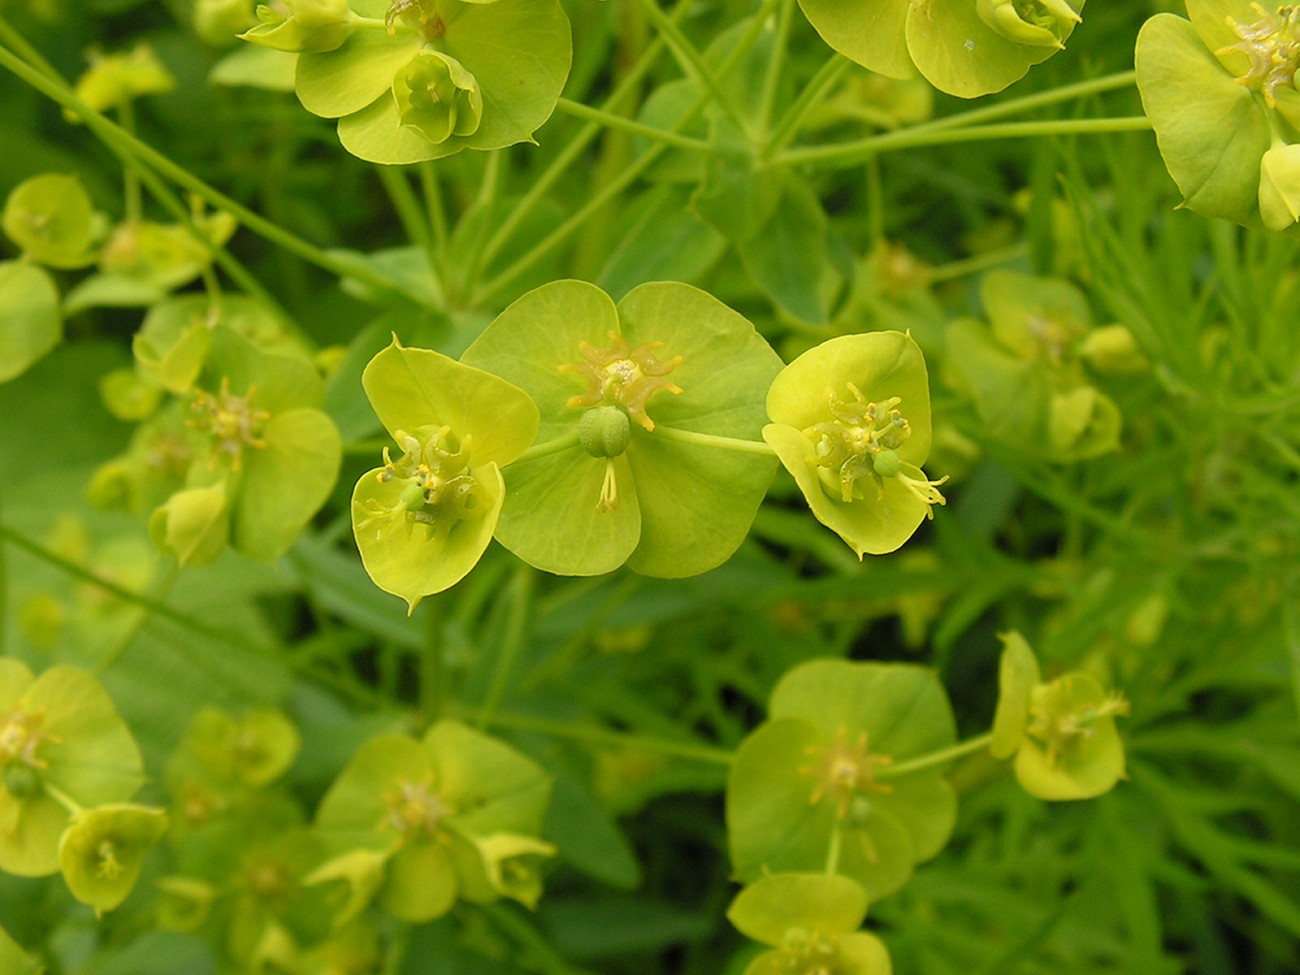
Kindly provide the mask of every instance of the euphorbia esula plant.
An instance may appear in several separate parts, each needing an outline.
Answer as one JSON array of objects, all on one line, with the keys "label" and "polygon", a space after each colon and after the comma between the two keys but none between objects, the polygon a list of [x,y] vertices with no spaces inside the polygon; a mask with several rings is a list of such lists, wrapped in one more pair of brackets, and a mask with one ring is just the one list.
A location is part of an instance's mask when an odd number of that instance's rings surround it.
[{"label": "euphorbia esula plant", "polygon": [[542,413],[537,447],[506,471],[507,498],[496,537],[523,560],[551,572],[584,576],[609,571],[625,563],[638,572],[659,577],[691,576],[723,563],[743,541],[775,467],[757,438],[763,419],[763,394],[781,366],[778,357],[745,318],[697,288],[667,281],[635,287],[618,305],[598,287],[581,281],[558,281],[532,291],[508,307],[467,350],[462,361],[499,374],[530,393]]}]

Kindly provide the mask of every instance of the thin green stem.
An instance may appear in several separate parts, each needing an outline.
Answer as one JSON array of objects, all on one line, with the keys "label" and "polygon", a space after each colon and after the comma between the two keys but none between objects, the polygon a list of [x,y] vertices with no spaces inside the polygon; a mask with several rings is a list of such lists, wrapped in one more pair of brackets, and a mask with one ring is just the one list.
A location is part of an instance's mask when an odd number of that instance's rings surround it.
[{"label": "thin green stem", "polygon": [[683,135],[679,133],[644,124],[617,114],[590,107],[566,98],[560,98],[557,104],[558,109],[574,117],[595,122],[606,128],[616,129],[673,147],[705,153],[711,152],[711,145],[705,140]]},{"label": "thin green stem", "polygon": [[838,820],[832,827],[828,849],[826,866],[824,872],[829,875],[837,873],[842,847],[842,830]]},{"label": "thin green stem", "polygon": [[101,113],[89,107],[62,81],[48,76],[18,57],[6,47],[0,45],[0,65],[61,106],[76,113],[93,133],[112,148],[116,147],[214,206],[231,214],[241,223],[270,242],[340,277],[347,276],[385,293],[395,293],[418,303],[421,297],[398,280],[383,274],[367,264],[345,260],[287,231],[217,190],[162,153],[128,133]]},{"label": "thin green stem", "polygon": [[529,448],[518,458],[516,462],[532,460],[566,450],[579,444],[580,440],[578,432],[574,433],[539,444],[535,444]]},{"label": "thin green stem", "polygon": [[529,969],[545,975],[590,975],[586,971],[572,966],[561,957],[549,940],[537,931],[529,921],[518,913],[518,909],[511,907],[504,903],[500,902],[481,906],[477,908],[502,932],[518,945],[521,957],[527,957]]},{"label": "thin green stem", "polygon": [[[141,607],[135,619],[109,650],[96,662],[92,670],[96,676],[100,676],[119,659],[134,641],[151,617],[151,610],[147,607]],[[163,573],[151,588],[149,598],[155,605],[163,605],[165,599],[179,577],[180,565],[173,559],[164,560],[160,558],[157,563],[165,565]]]},{"label": "thin green stem", "polygon": [[664,13],[657,0],[638,0],[646,15],[666,41],[683,71],[697,80],[728,117],[747,138],[753,139],[752,124],[741,112],[728,92],[722,87],[722,80],[726,75],[725,71],[715,73],[705,62],[675,21]]},{"label": "thin green stem", "polygon": [[474,208],[479,218],[473,228],[473,235],[463,266],[458,288],[451,298],[458,304],[467,296],[472,294],[478,282],[480,268],[485,267],[485,252],[489,240],[490,210],[499,193],[502,176],[502,166],[503,152],[494,152],[487,155],[485,166]]},{"label": "thin green stem", "polygon": [[[278,647],[253,641],[245,633],[226,630],[175,609],[149,596],[126,588],[46,549],[0,522],[0,538],[68,575],[102,590],[125,602],[143,607],[152,615],[170,622],[188,631],[237,650],[245,651],[263,658],[283,663],[285,656]],[[311,669],[303,671],[310,677],[345,694],[355,700],[371,704],[383,703],[380,698],[351,683],[341,680],[332,674]]]},{"label": "thin green stem", "polygon": [[846,58],[835,53],[803,88],[799,95],[769,137],[761,154],[761,158],[766,159],[779,152],[795,137],[807,116],[817,105],[821,104],[824,93],[837,83],[853,64]]},{"label": "thin green stem", "polygon": [[767,456],[776,456],[775,450],[765,442],[745,440],[678,429],[656,424],[653,434],[662,438],[688,444],[718,448],[737,452],[757,454]]},{"label": "thin green stem", "polygon": [[967,258],[928,269],[925,275],[926,282],[930,284],[951,280],[983,271],[1027,256],[1030,249],[1028,243],[1020,243],[984,252]]},{"label": "thin green stem", "polygon": [[875,777],[882,780],[897,777],[947,763],[961,757],[981,751],[987,748],[992,739],[992,733],[985,733],[949,747],[896,764],[878,766],[875,770]]},{"label": "thin green stem", "polygon": [[424,638],[420,653],[419,678],[419,696],[421,717],[430,725],[441,717],[444,688],[445,667],[444,662],[444,641],[445,601],[434,596],[424,598],[421,603],[424,620]]},{"label": "thin green stem", "polygon": [[884,152],[945,144],[1046,136],[1108,133],[1149,130],[1152,126],[1147,116],[1125,116],[1115,118],[1050,120],[939,128],[924,126],[884,133],[847,143],[827,146],[802,147],[780,153],[769,162],[773,166],[815,165],[829,168],[852,167]]},{"label": "thin green stem", "polygon": [[[128,152],[111,141],[105,141],[106,146],[116,155],[124,168],[131,170],[159,204],[203,246],[243,292],[255,298],[280,319],[287,329],[302,338],[306,338],[297,324],[283,307],[239,261],[223,246],[214,244],[194,223],[190,211],[156,174]],[[58,84],[67,84],[51,64],[46,60],[0,17],[0,41],[15,49],[26,62]]]},{"label": "thin green stem", "polygon": [[[560,152],[543,173],[534,179],[524,196],[515,204],[489,240],[483,256],[483,264],[489,264],[500,252],[523,221],[573,163],[580,157],[589,144],[602,130],[601,124],[592,122],[582,128]],[[601,106],[600,111],[611,114],[636,88],[657,60],[666,45],[661,36],[648,46],[636,63]],[[672,15],[675,20],[685,15],[690,0],[680,0]]]},{"label": "thin green stem", "polygon": [[403,168],[382,165],[375,168],[389,198],[408,238],[426,252],[431,269],[437,269],[431,236],[425,213],[414,193]]},{"label": "thin green stem", "polygon": [[596,727],[587,723],[567,722],[516,714],[497,712],[489,723],[495,726],[539,733],[576,741],[650,751],[709,764],[730,766],[734,754],[729,750],[713,746],[668,740]]},{"label": "thin green stem", "polygon": [[84,807],[61,790],[44,779],[41,780],[41,791],[52,798],[70,814],[74,816],[84,811]]},{"label": "thin green stem", "polygon": [[477,715],[476,723],[479,728],[486,728],[492,721],[509,685],[511,677],[523,643],[532,604],[535,572],[530,566],[521,564],[516,571],[512,588],[510,610],[489,689]]},{"label": "thin green stem", "polygon": [[[585,221],[635,181],[666,149],[660,144],[652,147],[628,165],[625,171],[592,196],[584,206],[554,231],[483,286],[474,304],[484,303],[579,229]],[[747,54],[755,39],[762,30],[762,20],[767,14],[761,9],[746,34],[741,38],[720,70],[720,76],[725,77]],[[708,104],[708,93],[702,93],[673,126],[673,131],[679,131],[689,125]]]},{"label": "thin green stem", "polygon": [[780,77],[785,64],[795,0],[780,0],[772,53],[767,65],[760,94],[757,122],[760,141],[764,141],[768,133]]},{"label": "thin green stem", "polygon": [[440,259],[446,254],[449,238],[446,214],[437,175],[437,171],[432,161],[423,161],[417,165],[429,224],[437,252]]},{"label": "thin green stem", "polygon": [[[124,216],[126,221],[133,223],[139,222],[143,217],[140,179],[135,167],[127,166],[123,168],[123,182]],[[130,135],[135,135],[134,110],[132,101],[128,98],[118,107],[121,128]]]}]

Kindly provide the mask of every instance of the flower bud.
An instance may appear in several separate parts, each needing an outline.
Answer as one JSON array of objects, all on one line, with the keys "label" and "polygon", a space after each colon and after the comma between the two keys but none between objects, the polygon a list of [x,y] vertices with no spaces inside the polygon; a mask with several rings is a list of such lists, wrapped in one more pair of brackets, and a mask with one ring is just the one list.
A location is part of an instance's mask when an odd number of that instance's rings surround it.
[{"label": "flower bud", "polygon": [[977,11],[981,20],[1000,35],[1014,42],[1030,46],[1063,49],[1061,38],[1075,24],[1079,23],[1081,19],[1075,10],[1064,0],[977,0]]},{"label": "flower bud", "polygon": [[237,36],[242,39],[273,49],[295,53],[321,53],[337,50],[355,30],[357,19],[345,0],[276,0],[271,4],[257,6],[258,25]]},{"label": "flower bud", "polygon": [[395,76],[392,88],[397,103],[402,125],[413,129],[432,144],[440,144],[452,136],[468,136],[478,130],[482,113],[482,96],[475,77],[456,59],[433,50],[423,50]]},{"label": "flower bud", "polygon": [[1128,328],[1121,324],[1113,324],[1092,329],[1078,346],[1078,355],[1099,372],[1110,375],[1128,375],[1145,373],[1150,367],[1150,362],[1142,352]]}]

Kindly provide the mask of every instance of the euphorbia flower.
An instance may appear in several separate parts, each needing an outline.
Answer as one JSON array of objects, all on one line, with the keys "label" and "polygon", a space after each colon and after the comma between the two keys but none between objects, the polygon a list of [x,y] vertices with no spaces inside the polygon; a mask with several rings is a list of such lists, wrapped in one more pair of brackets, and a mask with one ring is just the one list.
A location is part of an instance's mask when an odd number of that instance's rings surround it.
[{"label": "euphorbia flower", "polygon": [[75,814],[60,840],[59,857],[63,875],[74,897],[94,908],[97,914],[117,907],[132,890],[139,876],[145,855],[167,830],[167,816],[162,809],[126,803],[115,803],[84,810]]},{"label": "euphorbia flower", "polygon": [[1115,717],[1128,714],[1128,702],[1120,695],[1106,692],[1096,678],[1082,671],[1071,671],[1050,682],[1043,682],[1033,652],[1020,634],[1013,632],[1002,637],[1005,648],[1000,662],[999,697],[989,751],[997,758],[1015,757],[1015,774],[1022,787],[1030,794],[1049,801],[1092,798],[1110,790],[1125,774],[1124,748],[1115,725]]},{"label": "euphorbia flower", "polygon": [[900,332],[874,332],[833,338],[798,357],[774,380],[766,401],[771,422],[762,434],[794,477],[816,517],[843,538],[861,556],[894,551],[910,537],[935,504],[945,504],[943,496],[921,470],[930,448],[930,415],[927,373],[920,349],[910,337]]},{"label": "euphorbia flower", "polygon": [[613,570],[626,562],[635,571],[662,577],[686,577],[714,567],[730,556],[745,537],[775,467],[756,440],[763,418],[762,395],[781,363],[747,320],[704,292],[684,284],[661,282],[636,287],[617,304],[598,287],[581,281],[557,281],[532,291],[508,307],[465,352],[462,360],[505,377],[529,393],[542,411],[538,445],[506,470],[507,497],[496,538],[532,566],[560,574],[589,575]]},{"label": "euphorbia flower", "polygon": [[551,855],[554,849],[537,838],[549,797],[550,779],[539,766],[506,745],[454,721],[440,721],[420,741],[399,735],[380,735],[364,743],[322,800],[316,823],[318,832],[339,855],[315,873],[314,883],[346,878],[354,891],[352,909],[376,891],[382,907],[402,920],[420,922],[444,915],[459,897],[483,904],[505,895],[528,902],[536,899],[536,876],[526,858]]},{"label": "euphorbia flower", "polygon": [[296,53],[319,53],[334,50],[341,46],[358,26],[359,18],[351,10],[346,0],[271,0],[270,4],[259,4],[256,11],[260,23],[238,36],[244,40],[277,50]]},{"label": "euphorbia flower", "polygon": [[363,384],[375,410],[401,452],[397,458],[385,447],[384,465],[361,476],[352,495],[353,529],[365,568],[377,586],[406,600],[411,612],[423,597],[453,586],[473,568],[490,542],[506,496],[500,468],[514,460],[532,443],[538,428],[538,410],[526,393],[505,380],[432,351],[406,348],[395,342],[375,356],[363,374]]},{"label": "euphorbia flower", "polygon": [[175,555],[183,564],[214,561],[228,541],[240,552],[259,561],[270,561],[282,554],[325,500],[336,480],[341,454],[340,437],[332,421],[320,408],[324,385],[314,366],[303,357],[265,352],[223,325],[211,330],[208,357],[190,396],[189,426],[196,432],[197,454],[188,462],[183,489],[173,494],[150,518],[150,533],[160,548]]},{"label": "euphorbia flower", "polygon": [[[946,337],[950,374],[973,401],[987,434],[1028,453],[1063,462],[1093,457],[1117,448],[1122,420],[1116,403],[1090,383],[1084,359],[1101,372],[1115,367],[1121,372],[1143,367],[1131,335],[1121,326],[1108,326],[1108,332],[1093,329],[1087,298],[1070,282],[1006,270],[990,272],[981,280],[980,295],[990,324],[963,318],[949,324]],[[1105,345],[1120,354],[1111,357],[1105,350]]]},{"label": "euphorbia flower", "polygon": [[42,876],[59,870],[59,841],[75,808],[129,800],[143,782],[141,757],[134,740],[104,689],[90,674],[71,666],[54,666],[37,677],[20,661],[0,658],[0,870],[25,876]]},{"label": "euphorbia flower", "polygon": [[527,141],[549,117],[564,86],[573,57],[569,23],[559,0],[506,0],[488,3],[470,0],[351,0],[353,32],[334,49],[302,53],[298,61],[295,88],[302,105],[315,115],[338,119],[341,144],[351,153],[371,162],[401,164],[440,158],[466,148],[492,150]]},{"label": "euphorbia flower", "polygon": [[1293,5],[1266,7],[1248,0],[1187,0],[1188,20],[1169,13],[1156,14],[1143,25],[1135,47],[1135,70],[1144,109],[1153,126],[1162,157],[1188,208],[1205,215],[1279,231],[1295,224],[1294,149],[1300,142],[1300,93],[1296,90],[1295,75],[1300,62],[1300,9]]},{"label": "euphorbia flower", "polygon": [[800,7],[829,46],[872,71],[894,78],[909,78],[918,72],[939,90],[962,97],[974,97],[1002,90],[1063,47],[1065,41],[1079,21],[1083,0],[861,0],[800,0]]},{"label": "euphorbia flower", "polygon": [[837,872],[856,880],[874,900],[904,885],[916,863],[934,856],[946,842],[955,820],[956,799],[939,763],[894,775],[893,766],[951,747],[956,729],[947,696],[931,672],[916,666],[818,659],[787,672],[772,693],[768,720],[743,741],[733,762],[727,788],[726,811],[732,863],[737,878],[748,883],[770,872],[795,871]]},{"label": "euphorbia flower", "polygon": [[862,887],[850,879],[831,873],[791,873],[767,874],[740,892],[727,911],[728,920],[743,934],[774,949],[755,958],[744,971],[744,975],[888,975],[892,970],[888,953],[878,937],[859,930],[867,911],[867,896]]},{"label": "euphorbia flower", "polygon": [[441,143],[451,136],[468,136],[477,130],[483,113],[483,99],[476,80],[458,60],[435,51],[423,50],[408,65],[397,73],[392,85],[402,125],[412,128],[433,144]]}]

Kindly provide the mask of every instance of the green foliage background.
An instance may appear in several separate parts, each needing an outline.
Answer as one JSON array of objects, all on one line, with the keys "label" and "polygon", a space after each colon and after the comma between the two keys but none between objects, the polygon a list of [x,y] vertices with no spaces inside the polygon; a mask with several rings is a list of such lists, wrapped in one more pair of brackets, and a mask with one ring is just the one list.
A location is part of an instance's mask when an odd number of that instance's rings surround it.
[{"label": "green foliage background", "polygon": [[[902,85],[875,104],[852,88],[867,77],[842,59],[783,167],[757,170],[725,113],[706,112],[669,141],[589,114],[667,32],[648,3],[565,0],[576,52],[562,107],[526,147],[445,157],[434,170],[442,224],[427,219],[418,175],[364,164],[338,148],[333,122],[306,114],[291,95],[207,84],[218,53],[192,36],[185,2],[10,2],[0,45],[22,58],[18,37],[74,79],[87,48],[147,39],[179,85],[137,106],[139,139],[282,233],[244,223],[227,250],[291,316],[314,347],[346,347],[324,400],[345,441],[343,471],[323,512],[274,566],[230,554],[142,592],[123,574],[122,537],[146,538],[140,518],[90,508],[83,491],[96,467],[124,450],[133,427],[106,412],[97,385],[110,370],[129,367],[139,308],[91,308],[67,316],[65,343],[0,391],[0,649],[36,668],[68,662],[97,672],[140,744],[151,779],[144,799],[164,803],[161,769],[200,706],[285,708],[308,743],[286,778],[295,798],[312,809],[359,744],[379,731],[424,729],[437,715],[463,718],[511,743],[555,776],[544,836],[560,850],[538,910],[463,907],[430,925],[382,928],[385,972],[740,973],[755,950],[725,920],[733,885],[721,802],[730,754],[765,715],[769,691],[791,666],[822,656],[931,666],[952,698],[960,738],[988,729],[997,698],[998,632],[1024,632],[1048,675],[1083,666],[1105,675],[1133,704],[1122,725],[1129,779],[1098,800],[1050,805],[1023,793],[1002,763],[975,754],[949,773],[961,806],[952,842],[867,917],[901,973],[1286,973],[1300,970],[1300,270],[1295,241],[1186,212],[1144,125],[1104,124],[1142,113],[1129,79],[1068,97],[1068,86],[1128,71],[1140,23],[1175,3],[1093,3],[1063,51],[987,105],[1024,99],[1016,122],[928,130],[906,119]],[[673,279],[699,286],[747,316],[786,360],[834,334],[907,327],[929,357],[936,435],[931,475],[952,474],[947,503],[902,552],[862,562],[810,517],[792,480],[780,471],[744,545],[726,564],[689,582],[649,579],[626,570],[579,581],[537,573],[494,544],[466,580],[413,615],[367,579],[349,537],[349,486],[377,461],[381,431],[359,382],[363,365],[391,339],[458,356],[509,301],[557,277],[595,281],[617,300],[641,282]],[[1095,322],[1124,322],[1151,365],[1141,375],[1096,380],[1124,416],[1118,450],[1059,464],[995,437],[945,363],[946,322],[980,316],[979,274],[996,266],[1069,278],[1085,291]],[[153,860],[131,900],[101,921],[71,900],[59,879],[0,878],[0,925],[60,974],[217,972],[215,950],[200,938],[153,929]],[[715,68],[747,31],[775,23],[709,104],[732,101],[743,118],[777,120],[826,69],[828,51],[791,3],[684,2],[671,8],[673,29]],[[101,212],[122,213],[121,163],[85,126],[70,126],[45,94],[5,73],[0,189],[42,172],[76,173]],[[664,53],[610,114],[670,129],[700,88]],[[920,286],[892,289],[878,262],[884,242],[900,243],[929,269]],[[87,526],[89,554],[62,555],[50,538],[68,514]],[[764,90],[764,66],[781,40],[788,51],[773,89]],[[985,107],[935,94],[935,119]],[[735,223],[775,213],[763,229]]]}]

